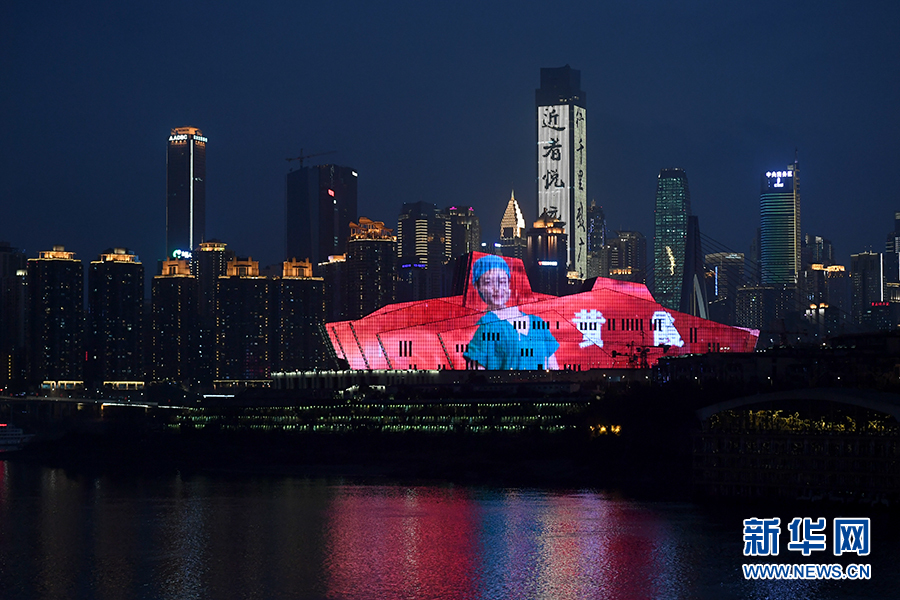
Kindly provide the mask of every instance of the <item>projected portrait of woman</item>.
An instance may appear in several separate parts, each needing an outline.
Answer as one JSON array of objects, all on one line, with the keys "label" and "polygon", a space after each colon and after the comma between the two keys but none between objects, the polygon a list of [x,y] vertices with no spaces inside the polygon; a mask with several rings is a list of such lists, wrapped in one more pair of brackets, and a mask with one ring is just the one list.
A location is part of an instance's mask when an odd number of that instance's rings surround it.
[{"label": "projected portrait of woman", "polygon": [[472,272],[472,280],[481,298],[489,309],[479,320],[477,329],[464,356],[479,368],[490,370],[520,370],[559,369],[555,354],[560,345],[550,332],[550,324],[539,317],[522,313],[517,306],[506,306],[510,299],[510,268],[502,258],[489,254],[475,261]]}]

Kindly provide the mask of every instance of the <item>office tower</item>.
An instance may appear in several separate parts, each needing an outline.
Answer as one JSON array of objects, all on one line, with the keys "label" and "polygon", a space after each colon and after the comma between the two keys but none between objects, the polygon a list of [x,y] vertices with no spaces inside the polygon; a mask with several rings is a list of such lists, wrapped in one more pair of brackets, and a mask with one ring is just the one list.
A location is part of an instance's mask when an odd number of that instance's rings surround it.
[{"label": "office tower", "polygon": [[566,67],[541,69],[541,87],[536,90],[537,134],[537,215],[546,211],[568,224],[568,269],[575,272],[581,280],[587,275],[587,220],[586,93],[580,89],[580,71]]},{"label": "office tower", "polygon": [[434,204],[423,202],[404,203],[398,219],[397,238],[398,264],[398,301],[409,301],[440,297],[447,291],[445,267],[451,259],[451,221],[447,216],[440,213]]},{"label": "office tower", "polygon": [[270,280],[259,275],[258,261],[254,261],[250,258],[236,258],[228,262],[226,275],[218,279],[217,308],[218,321],[216,350],[217,360],[217,378],[221,380],[259,380],[268,378],[271,371],[270,325]]},{"label": "office tower", "polygon": [[348,241],[345,265],[346,281],[347,318],[354,319],[361,318],[382,307],[394,302],[396,298],[397,237],[393,235],[393,231],[385,227],[383,222],[361,217],[359,224],[351,223],[351,235]]},{"label": "office tower", "polygon": [[685,270],[688,246],[688,229],[691,212],[689,186],[685,172],[679,168],[669,168],[660,170],[658,178],[655,213],[654,262],[654,299],[669,309],[680,310],[682,305]]},{"label": "office tower", "polygon": [[308,259],[316,267],[318,263],[327,261],[330,255],[346,254],[346,241],[350,234],[349,223],[357,219],[357,172],[351,168],[334,165],[318,165],[299,168],[288,173],[286,177],[286,259]]},{"label": "office tower", "polygon": [[235,258],[235,252],[226,249],[228,245],[216,239],[201,243],[192,256],[190,262],[190,273],[197,278],[198,293],[197,308],[198,306],[197,377],[205,384],[211,383],[216,376],[216,341],[218,278],[227,274],[227,263]]},{"label": "office tower", "polygon": [[197,127],[181,127],[172,129],[168,139],[167,162],[167,189],[166,254],[167,258],[174,258],[176,250],[190,252],[205,240],[206,192],[206,149],[207,139]]},{"label": "office tower", "polygon": [[89,265],[88,284],[89,327],[88,332],[88,380],[92,386],[132,387],[127,383],[144,382],[142,336],[144,289],[144,269],[139,257],[123,248],[108,249]]},{"label": "office tower", "polygon": [[885,250],[888,253],[900,253],[900,211],[894,213],[894,226],[893,231],[888,234],[886,239]]},{"label": "office tower", "polygon": [[606,221],[604,212],[601,206],[597,205],[596,201],[592,200],[587,212],[588,216],[587,241],[587,277],[591,278],[604,275],[602,254],[607,241]]},{"label": "office tower", "polygon": [[602,250],[598,253],[602,271],[602,275],[614,279],[645,284],[647,267],[646,250],[646,239],[644,235],[635,231],[616,231],[614,237],[608,238]]},{"label": "office tower", "polygon": [[502,256],[524,260],[527,246],[525,237],[526,229],[526,223],[520,206],[512,193],[501,220],[500,229],[500,241],[495,246],[495,252]]},{"label": "office tower", "polygon": [[186,260],[172,260],[163,262],[161,274],[154,277],[151,285],[152,307],[152,322],[149,373],[151,380],[158,382],[189,383],[196,379],[199,337],[198,286],[197,277],[191,274],[190,266]]},{"label": "office tower", "polygon": [[25,278],[27,261],[24,253],[13,247],[7,242],[0,242],[0,388],[7,389],[11,383],[23,383],[26,376],[25,341],[26,323],[25,314],[26,306],[26,291]]},{"label": "office tower", "polygon": [[322,277],[313,277],[312,263],[306,261],[284,261],[282,276],[273,281],[275,316],[274,321],[278,331],[274,333],[277,348],[275,354],[275,369],[281,372],[302,371],[333,368],[333,360],[329,359],[333,352],[324,332],[325,312],[323,281]]},{"label": "office tower", "polygon": [[807,234],[803,236],[802,255],[802,267],[805,269],[810,267],[810,265],[817,264],[827,266],[831,265],[835,263],[833,246],[831,241],[820,236]]},{"label": "office tower", "polygon": [[707,282],[707,295],[710,305],[710,320],[729,325],[736,325],[737,290],[743,284],[744,272],[744,257],[743,253],[725,252],[706,254],[705,260],[709,275]]},{"label": "office tower", "polygon": [[761,175],[760,211],[761,219],[760,245],[761,277],[763,285],[775,285],[796,284],[801,265],[800,198],[799,173],[798,163],[794,162],[783,170],[769,171]]},{"label": "office tower", "polygon": [[567,285],[568,270],[565,263],[568,256],[567,247],[568,237],[565,232],[565,223],[545,210],[535,222],[533,228],[527,232],[527,250],[525,264],[526,272],[533,291],[540,293],[562,296],[568,292]]},{"label": "office tower", "polygon": [[27,260],[28,334],[27,338],[30,378],[35,383],[47,382],[51,386],[69,387],[83,384],[85,355],[83,340],[83,264],[75,258],[75,253],[66,251],[63,246],[54,246],[53,250],[40,252],[38,257]]},{"label": "office tower", "polygon": [[853,323],[868,330],[877,329],[871,317],[873,303],[880,303],[884,301],[884,284],[882,258],[882,253],[864,252],[851,255],[850,277],[852,293],[851,298],[851,319]]},{"label": "office tower", "polygon": [[446,208],[444,212],[448,217],[450,222],[451,258],[457,258],[470,252],[481,250],[481,230],[479,220],[471,206],[452,206]]}]

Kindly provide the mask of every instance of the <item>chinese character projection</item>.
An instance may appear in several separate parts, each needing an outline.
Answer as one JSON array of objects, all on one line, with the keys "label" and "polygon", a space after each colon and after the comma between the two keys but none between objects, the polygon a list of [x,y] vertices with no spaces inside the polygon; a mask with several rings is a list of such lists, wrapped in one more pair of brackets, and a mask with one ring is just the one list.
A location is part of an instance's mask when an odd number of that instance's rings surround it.
[{"label": "chinese character projection", "polygon": [[751,352],[755,346],[759,331],[731,327],[666,309],[656,302],[643,284],[598,278],[590,290],[561,298],[532,292],[521,260],[477,253],[468,254],[467,274],[458,295],[386,306],[361,319],[327,324],[327,330],[338,357],[347,361],[351,369],[449,369],[528,370],[551,369],[639,368],[654,365],[660,357],[713,351],[730,352]]}]

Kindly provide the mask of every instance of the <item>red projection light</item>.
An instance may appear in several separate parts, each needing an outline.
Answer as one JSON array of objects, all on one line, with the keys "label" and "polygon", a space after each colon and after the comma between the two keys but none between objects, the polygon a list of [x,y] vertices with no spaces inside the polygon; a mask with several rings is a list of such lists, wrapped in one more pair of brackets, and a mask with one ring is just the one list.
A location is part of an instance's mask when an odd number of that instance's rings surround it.
[{"label": "red projection light", "polygon": [[657,303],[643,284],[598,277],[591,290],[562,297],[533,292],[521,260],[474,252],[468,256],[468,277],[456,296],[386,306],[361,319],[327,324],[327,331],[338,357],[346,360],[351,369],[444,369],[461,370],[478,369],[501,370],[649,368],[662,357],[713,352],[753,352],[759,331],[728,326],[668,309]]}]

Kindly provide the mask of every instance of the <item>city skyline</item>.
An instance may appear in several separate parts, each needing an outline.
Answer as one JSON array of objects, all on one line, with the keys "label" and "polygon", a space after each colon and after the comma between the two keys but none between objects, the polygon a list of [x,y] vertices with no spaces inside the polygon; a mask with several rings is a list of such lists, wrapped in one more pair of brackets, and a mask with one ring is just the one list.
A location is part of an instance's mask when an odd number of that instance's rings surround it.
[{"label": "city skyline", "polygon": [[[810,4],[727,8],[692,4],[677,8],[573,5],[557,17],[573,23],[570,34],[553,45],[521,43],[522,39],[539,39],[547,25],[530,3],[514,16],[497,9],[414,7],[392,3],[378,8],[360,6],[339,30],[295,40],[289,34],[296,20],[328,20],[344,14],[337,7],[297,8],[282,5],[243,11],[192,6],[187,17],[203,25],[191,33],[192,55],[170,26],[175,4],[93,15],[68,8],[47,16],[28,6],[15,6],[3,28],[2,106],[10,121],[0,177],[7,213],[0,237],[31,256],[59,244],[86,260],[111,247],[131,247],[148,266],[165,256],[165,153],[160,141],[173,127],[192,124],[209,136],[206,236],[267,265],[283,261],[284,159],[307,152],[359,170],[359,213],[393,226],[403,204],[427,200],[439,206],[473,205],[488,237],[500,221],[511,188],[516,188],[528,227],[535,220],[534,109],[530,93],[540,85],[540,69],[570,65],[581,72],[581,88],[591,96],[589,198],[603,207],[610,229],[639,231],[651,240],[655,178],[661,168],[679,167],[690,173],[693,210],[708,236],[745,254],[759,224],[758,177],[798,151],[804,177],[802,232],[832,239],[842,265],[852,253],[881,250],[899,202],[889,184],[891,168],[900,158],[894,139],[900,88],[887,71],[900,46],[888,30],[899,9],[886,5],[867,11]],[[107,141],[111,131],[128,152],[111,152]],[[502,22],[516,35],[492,35]],[[174,82],[191,82],[175,95]]]}]

